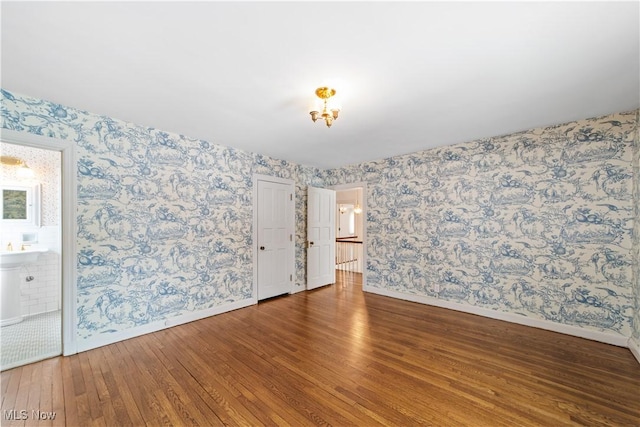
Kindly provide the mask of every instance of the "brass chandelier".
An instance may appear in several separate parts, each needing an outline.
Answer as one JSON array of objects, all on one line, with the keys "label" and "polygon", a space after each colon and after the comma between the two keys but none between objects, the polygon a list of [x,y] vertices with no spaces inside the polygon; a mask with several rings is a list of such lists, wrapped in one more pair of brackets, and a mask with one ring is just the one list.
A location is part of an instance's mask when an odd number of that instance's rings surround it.
[{"label": "brass chandelier", "polygon": [[339,111],[341,111],[337,108],[329,108],[328,103],[329,98],[335,95],[336,91],[335,89],[327,87],[320,87],[316,89],[315,93],[317,97],[323,100],[323,108],[321,113],[317,111],[311,111],[310,114],[313,121],[316,122],[319,117],[323,119],[327,127],[331,127],[334,120],[338,120]]}]

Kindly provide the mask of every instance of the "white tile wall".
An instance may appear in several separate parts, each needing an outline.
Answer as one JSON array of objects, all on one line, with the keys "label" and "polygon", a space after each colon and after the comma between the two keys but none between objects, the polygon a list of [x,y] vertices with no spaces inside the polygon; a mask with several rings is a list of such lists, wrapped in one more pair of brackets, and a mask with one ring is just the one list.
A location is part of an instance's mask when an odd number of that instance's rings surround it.
[{"label": "white tile wall", "polygon": [[[61,243],[59,226],[44,226],[46,227],[18,229],[7,231],[3,229],[0,238],[0,247],[4,250],[10,241],[14,250],[20,250],[22,232],[37,233],[38,243],[31,246],[35,248],[47,248],[48,252],[41,254],[37,262],[23,267],[20,272],[20,281],[22,312],[23,317],[61,309]],[[26,282],[26,276],[34,276],[34,281]]]},{"label": "white tile wall", "polygon": [[[41,255],[36,263],[30,264],[22,268],[20,273],[22,313],[23,317],[46,312],[60,310],[61,304],[60,253],[51,251]],[[27,282],[26,277],[30,275],[34,277],[33,281]]]}]

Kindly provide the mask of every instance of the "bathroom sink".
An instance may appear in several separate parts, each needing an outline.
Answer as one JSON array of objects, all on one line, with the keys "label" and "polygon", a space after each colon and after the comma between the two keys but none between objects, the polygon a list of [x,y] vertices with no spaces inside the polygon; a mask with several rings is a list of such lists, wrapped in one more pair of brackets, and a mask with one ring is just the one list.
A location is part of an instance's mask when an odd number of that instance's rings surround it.
[{"label": "bathroom sink", "polygon": [[0,326],[2,327],[18,323],[22,321],[20,274],[20,267],[27,264],[35,262],[42,253],[47,252],[47,249],[37,250],[32,249],[25,251],[8,251],[0,252]]},{"label": "bathroom sink", "polygon": [[47,252],[47,249],[43,249],[41,250],[11,251],[6,251],[0,252],[0,268],[15,268],[25,264],[36,262],[41,253]]}]

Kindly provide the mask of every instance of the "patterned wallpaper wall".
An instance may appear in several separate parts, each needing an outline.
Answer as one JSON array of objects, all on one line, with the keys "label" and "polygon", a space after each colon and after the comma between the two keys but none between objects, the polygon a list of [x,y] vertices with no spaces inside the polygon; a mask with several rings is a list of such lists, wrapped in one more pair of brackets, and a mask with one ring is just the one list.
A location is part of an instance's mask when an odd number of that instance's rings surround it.
[{"label": "patterned wallpaper wall", "polygon": [[252,173],[294,179],[296,186],[296,284],[299,290],[305,284],[306,185],[322,186],[368,181],[367,210],[368,262],[366,275],[370,286],[426,296],[629,336],[637,310],[633,287],[632,231],[634,223],[632,148],[638,121],[636,113],[624,113],[498,137],[327,171],[306,167],[100,116],[2,90],[2,127],[76,141],[78,148],[79,205],[78,209],[79,339],[83,339],[249,298],[252,292]]},{"label": "patterned wallpaper wall", "polygon": [[[2,127],[76,142],[78,149],[78,318],[79,339],[118,331],[183,314],[248,299],[252,296],[252,175],[257,173],[296,180],[297,223],[306,224],[306,184],[319,181],[319,171],[266,157],[81,111],[2,90]],[[297,287],[302,288],[305,282],[304,233],[298,232],[296,243]]]},{"label": "patterned wallpaper wall", "polygon": [[[633,329],[632,336],[640,343],[640,128],[638,125],[635,131],[633,171],[634,181],[634,205],[635,215],[633,239],[634,269],[635,311],[635,315],[633,323]],[[640,109],[636,113],[636,123],[640,124]]]},{"label": "patterned wallpaper wall", "polygon": [[363,181],[368,183],[367,238],[367,278],[369,286],[411,294],[434,297],[479,307],[630,336],[636,307],[632,279],[632,232],[634,221],[632,150],[638,124],[636,111],[570,123],[426,151],[327,171],[327,184],[338,184]]}]

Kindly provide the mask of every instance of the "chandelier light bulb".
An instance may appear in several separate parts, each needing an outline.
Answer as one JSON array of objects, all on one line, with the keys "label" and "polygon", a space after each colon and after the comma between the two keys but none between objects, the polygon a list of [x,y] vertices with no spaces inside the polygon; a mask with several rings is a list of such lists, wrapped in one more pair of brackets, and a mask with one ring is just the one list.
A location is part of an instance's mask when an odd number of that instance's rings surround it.
[{"label": "chandelier light bulb", "polygon": [[356,189],[356,199],[355,203],[354,212],[356,214],[361,214],[363,210],[361,206],[359,204],[359,196],[360,192],[359,189]]}]

